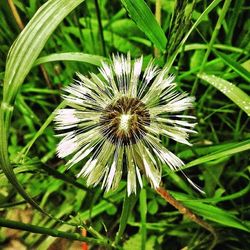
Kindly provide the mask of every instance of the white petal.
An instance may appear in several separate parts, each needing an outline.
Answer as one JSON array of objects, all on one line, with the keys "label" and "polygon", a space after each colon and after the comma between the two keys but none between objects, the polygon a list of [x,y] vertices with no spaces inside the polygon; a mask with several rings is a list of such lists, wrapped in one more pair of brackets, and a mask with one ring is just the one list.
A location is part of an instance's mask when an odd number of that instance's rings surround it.
[{"label": "white petal", "polygon": [[165,163],[173,170],[177,170],[182,166],[185,164],[175,155],[160,144],[153,136],[149,135],[148,135],[146,136],[145,136],[144,140],[148,142],[148,143],[152,149],[158,156],[160,160],[164,163]]},{"label": "white petal", "polygon": [[139,77],[141,73],[141,72],[143,57],[139,57],[141,58],[135,60],[133,67],[133,69],[131,75],[129,91],[129,93],[128,93],[130,96],[135,98],[137,95],[137,89]]},{"label": "white petal", "polygon": [[97,162],[97,159],[90,158],[85,164],[82,168],[80,172],[78,173],[77,178],[78,178],[83,175],[85,177],[89,175],[93,170],[96,166]]},{"label": "white petal", "polygon": [[136,193],[136,175],[135,166],[132,157],[132,151],[131,147],[126,147],[127,163],[127,192],[129,197],[132,193]]},{"label": "white petal", "polygon": [[[61,140],[57,147],[57,153],[59,158],[63,158],[71,154],[77,150],[79,149],[79,145],[77,141],[75,131],[74,131],[67,133],[65,137]],[[66,134],[61,134],[64,135]]]},{"label": "white petal", "polygon": [[106,191],[109,191],[112,185],[113,181],[116,171],[117,162],[115,158],[114,158],[113,162],[110,168],[106,183]]}]

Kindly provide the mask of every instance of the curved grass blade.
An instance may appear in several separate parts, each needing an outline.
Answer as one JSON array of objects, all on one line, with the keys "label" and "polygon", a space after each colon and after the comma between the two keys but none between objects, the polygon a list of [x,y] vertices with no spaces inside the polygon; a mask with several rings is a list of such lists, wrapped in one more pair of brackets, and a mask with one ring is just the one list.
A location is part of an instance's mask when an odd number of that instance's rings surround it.
[{"label": "curved grass blade", "polygon": [[225,54],[221,52],[219,52],[215,50],[213,50],[214,53],[223,60],[225,64],[226,64],[241,76],[248,82],[250,82],[250,72],[248,71],[244,68],[238,63]]},{"label": "curved grass blade", "polygon": [[218,77],[213,75],[209,75],[205,73],[202,73],[198,74],[198,77],[204,80],[216,88],[224,94],[230,99],[244,111],[246,112],[249,117],[250,115],[250,97],[244,92],[241,89],[234,85],[230,82]]},{"label": "curved grass blade", "polygon": [[66,53],[59,53],[51,54],[47,56],[44,56],[39,58],[34,62],[33,66],[35,66],[46,63],[50,62],[59,61],[77,61],[87,63],[98,66],[101,66],[101,62],[106,60],[105,59],[105,58],[101,56],[89,54],[86,54],[78,52],[70,52]]},{"label": "curved grass blade", "polygon": [[9,103],[13,103],[16,95],[25,78],[29,72],[34,62],[40,53],[49,37],[63,19],[77,6],[85,0],[50,0],[40,7],[40,8],[32,18],[25,28],[20,34],[12,46],[9,52],[7,60],[6,67],[4,82],[4,92],[3,94],[4,102]]},{"label": "curved grass blade", "polygon": [[166,46],[167,40],[163,30],[162,29],[157,22],[153,14],[148,6],[145,2],[144,0],[136,0],[138,1],[130,0],[121,0],[122,3],[128,12],[130,16],[135,22],[140,29],[145,33],[147,37],[151,40],[154,45],[162,51],[166,50]]},{"label": "curved grass blade", "polygon": [[235,228],[250,232],[250,229],[244,224],[235,216],[228,211],[226,211],[217,207],[199,202],[186,201],[182,201],[182,203],[196,213],[202,216],[207,219],[221,224],[226,226]]},{"label": "curved grass blade", "polygon": [[9,160],[8,153],[8,134],[13,108],[14,100],[25,78],[29,72],[33,64],[33,63],[40,53],[49,37],[62,20],[77,6],[85,0],[50,0],[45,3],[36,13],[22,32],[12,46],[8,55],[5,74],[3,90],[3,101],[1,105],[0,116],[0,163],[3,171],[11,183],[23,198],[37,209],[51,217],[53,217],[46,213],[26,192],[17,179]]},{"label": "curved grass blade", "polygon": [[185,43],[190,35],[194,30],[200,23],[203,19],[205,19],[210,12],[223,0],[213,0],[210,4],[202,13],[196,21],[191,27],[179,44],[178,48],[175,51],[170,58],[166,63],[164,66],[164,68],[170,68],[172,65],[174,61],[180,50],[180,49]]},{"label": "curved grass blade", "polygon": [[226,150],[226,148],[219,150],[218,151],[201,157],[190,162],[185,165],[182,169],[184,169],[198,165],[214,160],[216,160],[225,157],[229,157],[234,154],[242,152],[248,150],[250,150],[250,140],[248,140],[238,143],[234,143],[236,144],[229,146]]}]

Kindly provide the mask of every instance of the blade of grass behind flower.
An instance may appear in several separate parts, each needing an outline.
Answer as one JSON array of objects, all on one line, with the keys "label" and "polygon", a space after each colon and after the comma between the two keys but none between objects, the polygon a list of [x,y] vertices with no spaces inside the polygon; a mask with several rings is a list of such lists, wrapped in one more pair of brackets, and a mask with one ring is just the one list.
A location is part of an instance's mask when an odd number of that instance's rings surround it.
[{"label": "blade of grass behind flower", "polygon": [[11,48],[7,59],[6,66],[5,76],[4,81],[4,91],[3,98],[6,103],[12,104],[19,89],[30,70],[34,62],[40,53],[49,37],[63,19],[76,7],[85,0],[50,0],[40,7],[40,8],[29,22],[25,28],[20,34],[15,42]]},{"label": "blade of grass behind flower", "polygon": [[87,63],[98,66],[101,66],[101,62],[106,60],[105,59],[105,58],[101,56],[89,54],[86,54],[78,52],[70,52],[66,53],[59,53],[51,54],[47,56],[44,56],[39,58],[34,62],[33,66],[35,66],[46,63],[50,62],[59,61],[77,61]]},{"label": "blade of grass behind flower", "polygon": [[170,68],[172,65],[177,55],[180,50],[180,49],[185,43],[190,35],[193,31],[208,14],[222,1],[220,0],[213,0],[210,5],[205,9],[196,21],[191,27],[184,37],[181,41],[179,45],[170,58],[166,63],[164,66],[164,68]]},{"label": "blade of grass behind flower", "polygon": [[248,150],[250,150],[250,140],[245,140],[245,141],[233,144],[228,146],[228,148],[224,148],[221,150],[216,151],[213,153],[203,156],[192,161],[186,164],[183,168],[184,169],[199,165],[207,162],[223,158],[224,157],[229,157],[234,154],[242,152]]},{"label": "blade of grass behind flower", "polygon": [[147,222],[146,223],[147,206],[147,196],[146,191],[145,189],[141,189],[140,194],[140,210],[141,224],[140,228],[141,240],[141,250],[145,250],[146,246],[147,236],[147,230],[146,226]]},{"label": "blade of grass behind flower", "polygon": [[250,82],[250,73],[237,62],[232,59],[231,58],[231,57],[221,52],[216,51],[218,50],[213,50],[214,53],[223,60],[225,64],[227,64],[230,68],[236,72],[246,80],[248,81],[246,82]]},{"label": "blade of grass behind flower", "polygon": [[207,219],[221,224],[227,226],[240,229],[245,231],[250,232],[250,229],[240,220],[235,216],[228,211],[226,211],[217,207],[199,202],[186,201],[182,201],[182,203],[196,213],[202,216]]},{"label": "blade of grass behind flower", "polygon": [[127,10],[130,16],[135,22],[140,29],[141,29],[157,48],[158,48],[162,51],[164,51],[166,47],[167,40],[163,30],[162,29],[157,22],[153,14],[148,6],[145,2],[144,0],[136,0],[138,1],[130,0],[121,0],[122,3]]}]

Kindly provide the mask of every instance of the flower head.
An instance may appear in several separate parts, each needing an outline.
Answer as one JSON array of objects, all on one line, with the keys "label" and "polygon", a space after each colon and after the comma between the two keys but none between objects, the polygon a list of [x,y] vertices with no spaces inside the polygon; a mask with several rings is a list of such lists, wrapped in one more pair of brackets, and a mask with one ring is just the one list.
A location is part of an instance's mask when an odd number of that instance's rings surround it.
[{"label": "flower head", "polygon": [[101,76],[91,73],[91,78],[78,74],[79,79],[65,89],[66,94],[62,97],[67,101],[68,108],[60,109],[57,113],[55,119],[57,129],[65,132],[61,134],[63,138],[57,148],[58,156],[62,158],[72,154],[72,158],[67,163],[70,168],[81,161],[85,161],[78,175],[86,178],[88,185],[96,185],[101,182],[106,191],[117,188],[122,177],[126,175],[128,195],[136,192],[138,186],[142,186],[142,173],[155,189],[159,187],[161,176],[161,167],[158,162],[166,164],[173,170],[178,170],[184,164],[181,160],[161,144],[160,136],[164,135],[178,142],[190,145],[188,141],[188,133],[194,133],[193,126],[195,117],[177,114],[192,107],[194,97],[188,97],[186,93],[180,93],[175,90],[174,76],[167,76],[167,70],[157,68],[151,60],[142,74],[142,57],[132,62],[128,53],[127,57],[121,56],[113,56],[113,62],[109,64],[103,62],[100,70]]}]

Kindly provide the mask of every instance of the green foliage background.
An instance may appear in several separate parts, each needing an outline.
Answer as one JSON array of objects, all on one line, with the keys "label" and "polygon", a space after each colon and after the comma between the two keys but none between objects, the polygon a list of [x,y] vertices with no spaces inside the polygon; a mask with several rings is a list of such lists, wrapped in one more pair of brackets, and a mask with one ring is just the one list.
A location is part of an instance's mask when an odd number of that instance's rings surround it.
[{"label": "green foliage background", "polygon": [[[191,137],[192,147],[173,143],[164,138],[164,144],[185,161],[185,173],[193,180],[204,188],[206,196],[201,195],[194,191],[180,173],[170,172],[167,166],[163,166],[163,184],[175,198],[214,226],[219,237],[214,249],[249,249],[250,242],[249,237],[249,170],[250,130],[249,124],[250,104],[249,92],[250,72],[249,48],[250,34],[249,3],[245,0],[183,1],[161,0],[120,0],[51,0],[47,1],[37,0],[11,0],[0,3],[0,93],[2,97],[0,116],[0,227],[0,248],[4,250],[9,240],[5,227],[22,229],[19,238],[28,249],[48,249],[56,240],[53,236],[89,242],[90,248],[153,249],[207,249],[211,246],[212,236],[195,224],[184,218],[153,191],[147,183],[138,195],[126,198],[126,181],[121,182],[118,190],[105,194],[98,188],[87,188],[83,179],[76,179],[75,175],[79,168],[75,167],[66,172],[65,161],[56,158],[55,151],[58,140],[55,136],[52,122],[55,110],[65,105],[60,99],[61,88],[71,82],[77,71],[87,75],[90,70],[96,72],[101,60],[108,60],[112,53],[127,53],[129,50],[133,59],[143,54],[145,65],[151,57],[156,56],[156,63],[162,67],[169,67],[171,73],[175,74],[179,90],[189,92],[196,97],[197,103],[193,114],[198,117],[197,134]],[[30,219],[25,223],[17,217],[13,222],[13,213],[31,211]],[[17,12],[25,26],[22,33],[16,22]],[[154,14],[157,8],[161,10],[161,25],[157,23],[158,16]],[[87,237],[81,237],[79,231],[82,227],[87,230]],[[14,4],[16,11],[10,8],[10,3]],[[68,249],[63,244],[57,249]]]}]

